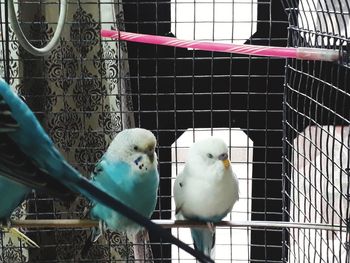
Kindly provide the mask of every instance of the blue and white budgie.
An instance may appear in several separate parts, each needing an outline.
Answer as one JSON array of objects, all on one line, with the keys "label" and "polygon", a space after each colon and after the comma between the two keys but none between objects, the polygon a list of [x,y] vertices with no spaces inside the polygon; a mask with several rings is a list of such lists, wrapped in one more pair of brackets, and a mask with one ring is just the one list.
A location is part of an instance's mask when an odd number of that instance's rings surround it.
[{"label": "blue and white budgie", "polygon": [[[144,216],[150,218],[155,208],[157,201],[157,193],[159,182],[159,176],[157,168],[157,157],[155,152],[156,142],[156,138],[150,131],[139,128],[122,130],[112,141],[106,152],[96,166],[92,176],[91,182],[95,185],[104,190],[122,202],[135,210]],[[141,230],[140,226],[122,215],[99,203],[93,202],[91,206],[90,215],[93,219],[98,219],[109,229],[115,231],[126,232],[130,238],[134,238],[137,233]],[[91,237],[91,242],[95,241],[100,234],[100,231],[95,231]],[[86,246],[84,250],[89,249]],[[86,250],[81,253],[85,254]]]},{"label": "blue and white budgie", "polygon": [[[18,183],[26,186],[27,188],[12,184],[10,185],[15,191],[20,189],[18,196],[3,196],[0,202],[6,203],[10,203],[12,207],[32,189],[37,189],[48,190],[59,195],[66,196],[71,196],[71,194],[81,194],[96,204],[102,204],[111,209],[101,208],[102,216],[107,215],[112,209],[119,213],[113,213],[113,217],[120,213],[126,216],[161,237],[166,241],[170,242],[176,245],[205,262],[213,262],[207,257],[198,253],[151,221],[145,217],[134,211],[133,207],[129,207],[107,193],[108,189],[100,189],[99,184],[102,184],[107,179],[103,176],[98,180],[94,184],[79,174],[64,158],[57,149],[50,138],[42,127],[32,111],[10,87],[3,79],[0,79],[0,181],[3,176]],[[140,171],[151,169],[151,157],[145,155],[139,154],[142,159],[134,159],[136,165]],[[103,158],[100,166],[109,174],[115,165],[111,165],[106,168],[105,164],[113,159]],[[122,172],[129,172],[128,168],[119,163]],[[106,156],[110,157],[113,151],[117,151],[116,147],[112,147]],[[141,145],[140,151],[146,151],[145,145]],[[127,185],[121,185],[119,188],[123,189]],[[146,156],[149,160],[149,163],[145,162]],[[130,153],[129,157],[134,156]],[[2,218],[4,221],[8,218]],[[134,149],[134,153],[138,152]]]},{"label": "blue and white budgie", "polygon": [[195,248],[210,257],[215,244],[215,228],[212,224],[220,221],[231,211],[233,206],[239,199],[239,183],[237,177],[233,172],[228,157],[228,148],[222,139],[211,137],[204,140],[194,143],[190,149],[184,169],[177,177],[174,186],[174,195],[176,206],[176,213],[177,219],[183,219],[200,221],[208,224],[208,228],[191,228],[191,233]]}]

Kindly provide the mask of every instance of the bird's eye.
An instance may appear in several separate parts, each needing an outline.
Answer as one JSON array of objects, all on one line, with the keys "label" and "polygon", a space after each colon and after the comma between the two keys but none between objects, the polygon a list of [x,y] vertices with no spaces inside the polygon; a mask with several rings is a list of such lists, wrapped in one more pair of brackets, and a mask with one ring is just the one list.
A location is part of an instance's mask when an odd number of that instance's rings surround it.
[{"label": "bird's eye", "polygon": [[138,149],[138,147],[136,146],[134,146],[134,150],[137,151]]},{"label": "bird's eye", "polygon": [[213,157],[213,155],[209,153],[207,155],[208,158],[212,159]]}]

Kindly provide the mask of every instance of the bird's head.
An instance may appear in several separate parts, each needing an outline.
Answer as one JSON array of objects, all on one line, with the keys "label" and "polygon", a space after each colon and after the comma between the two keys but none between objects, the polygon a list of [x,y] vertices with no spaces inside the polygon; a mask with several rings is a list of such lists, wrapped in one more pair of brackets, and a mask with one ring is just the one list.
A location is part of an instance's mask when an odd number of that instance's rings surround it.
[{"label": "bird's head", "polygon": [[108,148],[107,153],[110,159],[114,159],[124,161],[128,163],[132,162],[137,163],[140,161],[145,161],[144,158],[147,158],[147,162],[151,164],[157,164],[157,157],[155,151],[156,143],[156,139],[152,132],[145,129],[139,128],[133,128],[131,129],[126,129],[118,133]]},{"label": "bird's head", "polygon": [[230,166],[230,161],[228,157],[228,147],[222,139],[213,137],[209,137],[209,138],[199,141],[193,144],[190,150],[188,162],[190,163],[192,162],[197,164],[195,165],[200,165],[204,167],[214,167],[228,169]]}]

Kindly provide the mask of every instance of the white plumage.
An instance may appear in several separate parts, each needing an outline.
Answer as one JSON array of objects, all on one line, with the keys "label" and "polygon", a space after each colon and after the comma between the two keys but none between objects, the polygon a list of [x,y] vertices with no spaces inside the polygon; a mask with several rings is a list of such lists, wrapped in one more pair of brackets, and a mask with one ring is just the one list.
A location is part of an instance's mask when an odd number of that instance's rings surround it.
[{"label": "white plumage", "polygon": [[[177,176],[174,187],[174,196],[176,205],[177,219],[187,219],[198,220],[209,223],[214,223],[220,221],[231,211],[233,206],[239,199],[239,183],[237,178],[233,171],[228,158],[228,147],[220,138],[211,137],[210,138],[194,143],[190,149],[184,170]],[[215,242],[215,236],[212,229],[192,229],[192,235],[196,248],[200,250],[209,256]]]}]

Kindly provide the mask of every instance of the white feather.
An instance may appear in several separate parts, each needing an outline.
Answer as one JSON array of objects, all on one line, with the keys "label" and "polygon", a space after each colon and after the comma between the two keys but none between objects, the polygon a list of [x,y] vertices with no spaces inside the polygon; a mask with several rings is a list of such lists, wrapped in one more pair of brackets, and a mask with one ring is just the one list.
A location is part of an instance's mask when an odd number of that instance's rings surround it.
[{"label": "white feather", "polygon": [[[174,187],[174,194],[176,206],[180,211],[177,218],[182,215],[186,218],[209,218],[219,216],[224,214],[230,212],[234,204],[239,198],[239,186],[237,176],[233,173],[231,165],[225,169],[224,163],[217,158],[222,154],[228,153],[228,149],[225,143],[219,138],[211,137],[207,139],[196,143],[191,147],[188,158],[183,171],[177,176]],[[207,157],[210,154],[212,158]]]}]

